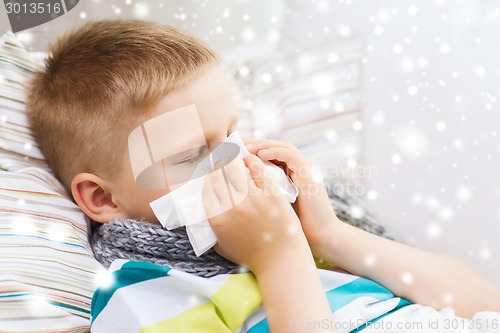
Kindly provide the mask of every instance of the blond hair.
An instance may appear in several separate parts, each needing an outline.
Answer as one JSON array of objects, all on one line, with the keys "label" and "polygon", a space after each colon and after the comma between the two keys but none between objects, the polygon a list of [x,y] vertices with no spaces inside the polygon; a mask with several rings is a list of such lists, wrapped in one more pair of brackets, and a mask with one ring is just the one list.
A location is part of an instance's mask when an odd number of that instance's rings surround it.
[{"label": "blond hair", "polygon": [[148,115],[153,107],[165,94],[188,83],[200,75],[206,69],[220,61],[218,54],[200,40],[175,28],[154,23],[134,20],[103,20],[88,23],[58,39],[50,48],[45,68],[36,73],[30,88],[27,105],[30,124],[39,145],[53,171],[69,192],[73,177],[80,172],[88,172],[108,177],[118,173],[127,147],[127,136],[140,118]]}]

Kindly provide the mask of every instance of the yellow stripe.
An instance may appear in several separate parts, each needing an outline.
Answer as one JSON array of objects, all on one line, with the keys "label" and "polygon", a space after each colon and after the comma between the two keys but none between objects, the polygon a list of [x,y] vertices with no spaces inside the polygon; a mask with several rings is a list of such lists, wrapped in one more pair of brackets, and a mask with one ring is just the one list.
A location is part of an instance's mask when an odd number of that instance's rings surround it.
[{"label": "yellow stripe", "polygon": [[233,274],[229,276],[222,287],[210,297],[212,302],[208,302],[188,310],[179,315],[142,328],[141,333],[180,332],[222,332],[233,332],[242,326],[244,322],[262,303],[258,287],[257,282],[252,274]]},{"label": "yellow stripe", "polygon": [[218,315],[217,311],[213,303],[206,303],[188,310],[179,315],[169,319],[159,322],[155,324],[143,327],[140,331],[140,333],[163,333],[167,332],[171,333],[180,332],[190,333],[188,332],[207,333],[227,333],[232,332],[225,324]]},{"label": "yellow stripe", "polygon": [[253,274],[248,273],[246,274],[234,274],[230,275],[224,284],[216,293],[211,296],[212,301],[214,302],[229,328],[233,331],[239,328],[250,315],[254,311],[262,304],[262,301],[257,282]]}]

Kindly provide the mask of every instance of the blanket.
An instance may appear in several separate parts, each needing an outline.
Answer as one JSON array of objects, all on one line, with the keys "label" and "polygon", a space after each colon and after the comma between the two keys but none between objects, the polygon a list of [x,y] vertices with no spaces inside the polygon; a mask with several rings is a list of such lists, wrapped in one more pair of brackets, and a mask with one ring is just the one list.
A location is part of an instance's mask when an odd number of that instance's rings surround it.
[{"label": "blanket", "polygon": [[[93,333],[103,333],[118,332],[122,333],[143,332],[153,333],[176,332],[208,332],[221,333],[225,332],[256,333],[270,332],[257,283],[252,273],[224,274],[206,278],[164,266],[145,262],[122,260],[115,260],[110,268],[109,285],[100,287],[94,295],[91,307],[92,322],[91,327]],[[336,271],[318,270],[333,316],[318,322],[306,322],[290,321],[290,332],[298,330],[329,329],[334,328],[339,332],[498,332],[500,325],[500,313],[486,312],[479,312],[470,320],[455,316],[453,309],[448,307],[438,310],[410,302],[393,294],[387,289],[371,280]]]}]

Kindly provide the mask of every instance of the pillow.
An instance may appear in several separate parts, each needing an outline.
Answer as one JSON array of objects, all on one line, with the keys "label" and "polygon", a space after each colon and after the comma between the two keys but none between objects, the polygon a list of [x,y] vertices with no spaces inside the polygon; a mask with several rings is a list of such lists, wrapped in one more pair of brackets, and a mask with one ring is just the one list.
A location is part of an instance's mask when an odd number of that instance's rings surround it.
[{"label": "pillow", "polygon": [[25,85],[31,76],[35,67],[41,65],[40,61],[35,61],[11,32],[7,32],[0,38],[0,108],[1,112],[0,119],[0,147],[7,150],[26,156],[43,160],[43,156],[38,146],[29,129],[24,104],[26,97],[26,89]]},{"label": "pillow", "polygon": [[[282,139],[293,143],[312,160],[322,167],[325,175],[336,179],[343,178],[338,171],[338,166],[345,166],[348,160],[348,167],[356,167],[356,161],[360,158],[361,136],[361,63],[363,55],[363,41],[358,37],[340,38],[298,50],[287,51],[241,63],[233,63],[227,67],[239,87],[236,103],[241,106],[242,115],[239,128],[243,135],[250,135]],[[355,170],[346,170],[347,176],[356,175]],[[356,180],[352,176],[350,182]]]},{"label": "pillow", "polygon": [[59,182],[50,171],[29,129],[25,107],[27,82],[41,62],[32,58],[12,33],[8,32],[0,38],[0,332],[49,332],[60,331],[89,332],[91,299],[99,278],[105,270],[94,257],[88,239],[88,221],[76,204],[72,201]]}]

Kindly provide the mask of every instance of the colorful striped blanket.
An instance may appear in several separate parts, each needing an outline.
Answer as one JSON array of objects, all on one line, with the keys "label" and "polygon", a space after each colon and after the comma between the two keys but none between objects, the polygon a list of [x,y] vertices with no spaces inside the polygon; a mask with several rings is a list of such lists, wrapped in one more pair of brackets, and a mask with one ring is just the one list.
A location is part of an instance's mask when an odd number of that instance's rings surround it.
[{"label": "colorful striped blanket", "polygon": [[[109,284],[98,289],[94,295],[91,307],[92,322],[91,327],[93,333],[172,332],[246,332],[253,333],[270,332],[256,280],[251,273],[217,275],[211,278],[203,278],[164,266],[139,261],[116,260],[110,267]],[[455,316],[451,308],[437,310],[410,302],[394,295],[388,290],[376,282],[348,274],[318,269],[319,274],[333,314],[334,320],[326,318],[320,322],[290,322],[290,331],[335,328],[340,332],[356,332],[360,331],[379,332],[460,332],[459,325],[466,325],[469,321]],[[490,327],[500,323],[500,313],[496,317],[484,312],[475,321],[481,320],[484,326],[489,322]],[[489,332],[487,329],[476,332]]]}]

